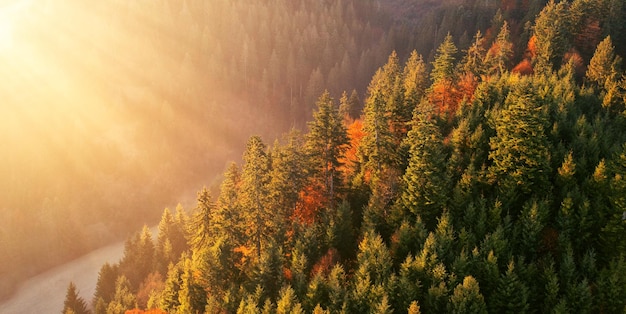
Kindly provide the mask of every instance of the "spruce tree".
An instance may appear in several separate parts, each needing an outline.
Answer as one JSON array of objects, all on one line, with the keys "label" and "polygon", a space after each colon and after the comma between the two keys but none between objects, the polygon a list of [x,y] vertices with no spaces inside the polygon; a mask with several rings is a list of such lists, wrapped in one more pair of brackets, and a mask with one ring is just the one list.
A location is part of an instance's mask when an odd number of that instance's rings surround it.
[{"label": "spruce tree", "polygon": [[545,133],[546,118],[540,105],[534,96],[529,83],[521,82],[514,85],[514,90],[510,92],[505,101],[505,107],[496,118],[495,125],[496,136],[491,138],[490,142],[491,150],[489,158],[493,163],[488,171],[497,184],[501,197],[506,206],[514,205],[518,200],[528,196],[535,192],[542,194],[549,188],[548,176],[550,172],[550,154],[548,140]]},{"label": "spruce tree", "polygon": [[554,69],[560,68],[562,59],[565,53],[569,48],[569,29],[567,13],[567,2],[558,1],[550,0],[537,17],[533,29],[536,47],[536,57],[534,61],[534,69],[535,73],[550,75]]},{"label": "spruce tree", "polygon": [[453,88],[456,80],[455,76],[456,64],[456,55],[458,51],[453,41],[452,36],[448,33],[441,45],[437,49],[437,53],[434,61],[432,64],[433,68],[430,74],[432,84],[429,89],[430,101],[436,106],[438,114],[453,115],[456,111],[456,106],[454,97]]},{"label": "spruce tree", "polygon": [[401,200],[404,207],[416,216],[422,217],[428,229],[432,229],[435,225],[437,217],[446,205],[448,197],[448,184],[445,172],[445,164],[446,156],[443,145],[443,138],[433,119],[432,111],[428,109],[428,104],[423,103],[414,115],[412,128],[405,142],[409,145],[409,164],[403,177],[404,188],[401,195]]},{"label": "spruce tree", "polygon": [[520,281],[519,277],[515,271],[515,267],[513,261],[511,261],[508,266],[507,271],[503,274],[498,282],[498,287],[491,299],[492,305],[490,310],[499,313],[525,313],[529,310],[528,297],[528,289],[524,283]]},{"label": "spruce tree", "polygon": [[81,314],[85,314],[89,313],[87,308],[86,303],[83,298],[79,296],[75,284],[72,282],[70,282],[67,289],[66,296],[64,303],[64,307],[62,313],[64,314],[68,313]]},{"label": "spruce tree", "polygon": [[191,218],[189,228],[189,236],[190,234],[189,242],[193,250],[197,251],[201,250],[209,245],[212,238],[215,234],[214,227],[214,214],[216,206],[212,199],[211,194],[204,186],[201,191],[198,192],[197,199],[197,204],[194,212]]},{"label": "spruce tree", "polygon": [[306,146],[308,154],[312,161],[312,166],[315,172],[320,176],[326,191],[325,192],[332,208],[337,191],[341,191],[341,186],[342,178],[338,168],[342,165],[340,161],[347,147],[348,139],[346,130],[335,104],[328,91],[325,91],[320,97],[317,102],[317,110],[313,113],[314,120],[308,124],[310,130],[307,136],[307,141]]},{"label": "spruce tree", "polygon": [[254,136],[249,139],[243,158],[244,162],[241,180],[241,202],[243,218],[245,225],[244,230],[249,243],[256,248],[257,257],[260,258],[261,254],[262,244],[267,236],[271,236],[271,214],[267,205],[269,174],[270,161],[266,152],[266,147],[259,136]]},{"label": "spruce tree", "polygon": [[480,293],[479,284],[473,276],[467,276],[463,279],[463,283],[458,284],[456,288],[454,289],[453,294],[450,298],[449,308],[448,306],[449,313],[477,313],[487,314],[487,309],[483,295]]}]

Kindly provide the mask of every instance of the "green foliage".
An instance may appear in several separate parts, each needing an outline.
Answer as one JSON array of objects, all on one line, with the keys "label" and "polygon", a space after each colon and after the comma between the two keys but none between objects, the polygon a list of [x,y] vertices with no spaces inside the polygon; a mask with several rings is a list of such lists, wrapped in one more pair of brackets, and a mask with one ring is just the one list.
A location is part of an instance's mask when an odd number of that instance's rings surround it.
[{"label": "green foliage", "polygon": [[529,292],[527,286],[522,282],[520,280],[515,270],[514,262],[511,261],[508,266],[507,271],[503,274],[498,282],[498,287],[492,300],[491,306],[491,310],[498,313],[524,313],[529,310],[528,297]]},{"label": "green foliage", "polygon": [[[434,56],[432,72],[426,71],[426,60],[414,51],[401,68],[402,54],[393,53],[371,79],[362,115],[363,129],[350,127],[351,140],[347,136],[346,124],[357,123],[358,92],[342,95],[338,110],[330,92],[324,92],[318,99],[307,134],[293,131],[268,149],[258,135],[248,139],[241,169],[232,163],[226,171],[215,205],[206,189],[199,192],[198,209],[189,220],[180,208],[175,216],[164,210],[156,244],[151,248],[147,230],[130,238],[119,272],[114,265],[102,268],[94,303],[101,313],[107,306],[118,312],[136,291],[142,307],[146,301],[134,285],[145,281],[135,269],[163,271],[170,264],[162,292],[153,292],[148,303],[168,312],[303,313],[390,313],[394,312],[513,313],[612,313],[624,310],[625,272],[626,151],[621,96],[611,98],[611,106],[606,106],[606,77],[623,85],[617,65],[618,54],[608,38],[600,44],[583,83],[583,65],[591,56],[576,56],[584,29],[582,12],[605,12],[608,2],[597,4],[579,2],[551,1],[537,18],[526,58],[534,58],[535,75],[524,75],[509,70],[521,37],[530,35],[530,26],[521,35],[521,10],[496,15],[485,40],[479,32],[472,42],[466,36],[458,39],[460,48],[469,46],[460,65],[456,65],[458,50],[448,34]],[[119,274],[136,277],[122,287],[111,284]],[[192,250],[177,244],[178,233],[188,236]],[[541,1],[530,1],[528,11],[539,12]],[[320,81],[336,79],[320,75],[325,69],[313,69]],[[282,75],[271,65],[264,77]],[[360,159],[346,163],[346,151]],[[464,92],[465,102],[452,98]],[[271,85],[263,95],[273,94]],[[428,77],[433,83],[427,91]]]},{"label": "green foliage", "polygon": [[314,172],[320,176],[326,190],[326,194],[330,203],[330,208],[334,207],[335,192],[341,190],[341,173],[337,170],[342,164],[340,160],[347,148],[348,140],[347,132],[335,104],[327,90],[320,97],[317,102],[317,109],[313,115],[313,120],[309,125],[310,130],[307,136],[306,150],[312,163],[311,167]]},{"label": "green foliage", "polygon": [[64,303],[64,307],[62,313],[86,314],[91,313],[87,310],[87,306],[85,301],[82,297],[78,296],[78,293],[75,284],[72,282],[70,282],[66,293],[66,297]]},{"label": "green foliage", "polygon": [[135,295],[131,292],[131,284],[127,278],[123,275],[118,277],[116,281],[114,297],[107,307],[107,313],[116,314],[122,314],[131,309],[136,308],[136,299]]},{"label": "green foliage", "polygon": [[483,295],[480,293],[479,284],[472,276],[468,276],[463,279],[463,283],[458,285],[454,290],[453,294],[450,298],[449,309],[449,313],[480,313],[487,314],[487,309]]},{"label": "green foliage", "polygon": [[205,186],[198,194],[197,199],[197,205],[189,223],[190,223],[189,242],[192,249],[196,251],[202,250],[209,245],[211,239],[213,226],[215,208],[216,206],[212,199],[210,192],[209,192]]},{"label": "green foliage", "polygon": [[112,265],[106,262],[101,268],[99,272],[94,295],[94,303],[97,303],[101,298],[106,305],[112,300],[115,294],[115,282],[119,275],[119,269],[117,265]]},{"label": "green foliage", "polygon": [[401,198],[403,206],[410,212],[421,217],[429,229],[433,227],[436,218],[447,204],[448,196],[445,194],[448,188],[448,184],[444,170],[445,154],[442,136],[439,130],[434,123],[432,113],[427,110],[428,106],[424,103],[416,113],[413,120],[413,126],[407,137],[407,142],[410,146],[409,153],[409,163],[403,178],[404,188]]},{"label": "green foliage", "polygon": [[430,74],[431,81],[435,84],[448,80],[451,80],[453,76],[455,68],[456,55],[458,50],[453,41],[452,37],[449,32],[441,44],[437,49],[437,55],[433,64],[433,68]]},{"label": "green foliage", "polygon": [[533,193],[539,193],[547,190],[549,186],[548,177],[550,173],[550,155],[549,146],[545,132],[546,118],[538,101],[533,95],[532,84],[522,81],[514,84],[514,88],[506,98],[505,107],[496,118],[495,125],[496,136],[490,139],[491,150],[489,157],[493,163],[489,170],[495,180],[502,198],[507,206],[514,205],[517,200]]},{"label": "green foliage", "polygon": [[569,21],[566,16],[567,12],[567,3],[565,2],[550,0],[537,17],[533,30],[536,41],[537,50],[534,68],[536,73],[548,75],[555,69],[559,68],[563,57],[565,53],[569,48]]}]

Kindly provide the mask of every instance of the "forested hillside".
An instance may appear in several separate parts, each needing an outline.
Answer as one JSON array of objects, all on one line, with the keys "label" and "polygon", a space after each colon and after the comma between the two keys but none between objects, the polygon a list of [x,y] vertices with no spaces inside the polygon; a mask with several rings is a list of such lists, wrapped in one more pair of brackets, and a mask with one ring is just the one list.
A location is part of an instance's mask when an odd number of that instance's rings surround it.
[{"label": "forested hillside", "polygon": [[371,75],[393,49],[394,41],[388,32],[393,26],[370,1],[158,1],[107,1],[89,4],[82,1],[8,1],[0,6],[0,54],[3,104],[0,108],[0,144],[6,148],[0,166],[0,207],[4,219],[0,220],[0,251],[4,256],[0,271],[0,296],[5,296],[13,290],[15,283],[48,267],[60,263],[105,243],[122,239],[144,223],[157,224],[161,208],[180,202],[192,204],[195,191],[205,183],[217,191],[219,183],[211,181],[223,170],[227,160],[239,160],[246,140],[251,134],[261,133],[265,138],[274,138],[293,126],[304,127],[312,112],[316,97],[328,86],[333,86],[335,92],[356,89],[362,93]]},{"label": "forested hillside", "polygon": [[[119,263],[102,267],[92,303],[95,313],[123,313],[128,310],[176,313],[284,313],[291,312],[340,313],[530,313],[622,313],[626,308],[626,183],[626,80],[622,58],[622,28],[626,9],[620,1],[579,0],[543,3],[531,19],[517,2],[504,1],[487,29],[476,32],[465,47],[451,32],[438,44],[431,61],[417,50],[404,57],[393,51],[372,77],[365,94],[336,93],[337,86],[328,81],[317,95],[312,117],[305,130],[294,129],[270,144],[260,136],[249,136],[241,162],[227,166],[218,193],[206,188],[199,191],[195,208],[164,209],[155,242],[148,228],[128,239],[124,258]],[[76,297],[75,287],[69,286],[65,309],[80,313],[86,301]],[[386,16],[397,16],[399,1],[389,1]],[[513,32],[527,18],[526,36]],[[428,8],[429,1],[406,1],[420,8]],[[538,3],[521,1],[526,6]]]}]

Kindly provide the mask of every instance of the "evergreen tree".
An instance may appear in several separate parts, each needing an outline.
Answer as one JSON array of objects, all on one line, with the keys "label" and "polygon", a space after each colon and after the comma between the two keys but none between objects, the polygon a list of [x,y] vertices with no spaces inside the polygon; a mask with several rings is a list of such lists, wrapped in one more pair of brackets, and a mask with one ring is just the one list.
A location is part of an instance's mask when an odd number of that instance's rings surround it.
[{"label": "evergreen tree", "polygon": [[491,150],[489,158],[493,163],[489,170],[499,189],[501,197],[507,206],[515,204],[516,200],[535,192],[541,193],[548,188],[548,176],[550,172],[550,155],[548,142],[544,129],[546,118],[538,101],[534,98],[529,83],[520,82],[516,84],[513,91],[506,97],[505,108],[500,113],[495,122],[496,137],[491,138],[490,142]]},{"label": "evergreen tree", "polygon": [[535,73],[550,75],[554,69],[560,68],[562,59],[565,53],[569,48],[569,21],[567,17],[567,2],[558,1],[550,0],[537,17],[533,29],[536,47],[536,57],[534,61],[534,67]]},{"label": "evergreen tree", "polygon": [[498,287],[495,293],[492,297],[492,306],[491,310],[500,313],[525,313],[529,310],[528,297],[529,292],[527,287],[519,278],[515,271],[515,267],[513,261],[511,261],[508,266],[507,271],[503,274],[498,282]]},{"label": "evergreen tree", "polygon": [[204,186],[197,196],[197,204],[193,215],[190,221],[189,232],[190,237],[189,240],[192,249],[197,251],[207,247],[209,245],[212,238],[215,234],[213,223],[214,223],[214,214],[216,205],[212,200],[211,193]]},{"label": "evergreen tree", "polygon": [[432,64],[433,68],[430,74],[432,84],[429,90],[430,98],[431,103],[436,106],[438,114],[444,114],[451,115],[456,112],[456,106],[453,91],[453,87],[455,83],[455,67],[456,55],[458,50],[453,41],[452,36],[448,33],[443,42],[438,48],[434,62]]},{"label": "evergreen tree", "polygon": [[607,80],[613,80],[617,70],[616,57],[613,44],[610,36],[607,36],[603,41],[599,43],[587,69],[586,76],[589,81],[594,83],[599,86],[603,86]]},{"label": "evergreen tree", "polygon": [[[615,55],[614,47],[610,36],[607,36],[603,41],[599,43],[591,60],[587,69],[586,76],[587,80],[599,88],[603,93],[603,106],[610,107],[618,102],[622,101],[621,97],[624,93],[624,88],[620,85],[621,73],[620,75],[622,61],[620,56]],[[624,107],[622,103],[622,108]]]},{"label": "evergreen tree", "polygon": [[177,257],[174,254],[172,246],[171,237],[173,232],[174,224],[174,219],[169,208],[165,208],[161,217],[158,227],[158,233],[156,247],[156,256],[157,269],[160,273],[165,274],[167,270],[167,265],[172,262],[174,262]]},{"label": "evergreen tree", "polygon": [[94,303],[101,299],[107,304],[112,300],[115,294],[115,284],[117,279],[119,275],[119,269],[117,265],[112,265],[106,262],[101,268],[99,272],[94,295]]},{"label": "evergreen tree", "polygon": [[64,307],[62,313],[64,314],[69,313],[80,314],[84,314],[91,313],[87,309],[86,303],[82,297],[78,296],[77,290],[75,284],[72,282],[70,282],[67,289],[66,296],[64,303]]},{"label": "evergreen tree", "polygon": [[495,74],[493,73],[501,74],[505,72],[508,68],[508,63],[513,54],[512,46],[513,46],[510,40],[510,32],[508,23],[505,21],[502,26],[496,38],[496,40],[488,52],[486,56],[486,62],[490,68],[490,73]]},{"label": "evergreen tree", "polygon": [[409,164],[403,177],[404,189],[401,195],[401,199],[403,206],[416,216],[420,215],[429,229],[435,226],[436,218],[446,205],[447,201],[448,185],[445,174],[445,152],[443,146],[443,140],[440,132],[433,120],[432,112],[428,109],[428,105],[423,103],[414,115],[412,128],[407,137],[407,143],[410,147],[409,152]]},{"label": "evergreen tree", "polygon": [[428,77],[425,63],[422,56],[420,55],[414,50],[411,53],[405,65],[403,74],[404,88],[405,95],[404,96],[404,100],[406,103],[405,107],[409,115],[408,118],[410,120],[413,110],[420,102],[425,93]]},{"label": "evergreen tree", "polygon": [[486,55],[486,51],[484,47],[485,39],[482,34],[480,30],[475,34],[470,46],[465,54],[464,58],[461,62],[462,69],[464,73],[472,73],[473,76],[479,78],[484,75],[486,71],[485,66],[483,61]]},{"label": "evergreen tree", "polygon": [[194,277],[194,269],[190,258],[185,258],[181,260],[182,271],[180,275],[180,289],[178,292],[178,301],[179,305],[176,312],[182,314],[191,313],[200,313],[205,309],[206,303],[206,293],[198,283]]},{"label": "evergreen tree", "polygon": [[302,135],[297,131],[293,129],[286,137],[286,144],[280,145],[276,142],[271,152],[271,164],[270,181],[268,186],[269,194],[269,202],[274,214],[273,221],[277,243],[282,243],[286,233],[290,231],[289,225],[290,219],[293,215],[299,202],[300,193],[304,188],[307,182],[308,177],[308,173],[302,170],[310,168],[305,152]]},{"label": "evergreen tree", "polygon": [[458,285],[454,290],[453,294],[450,298],[449,309],[449,313],[487,313],[487,308],[483,296],[480,292],[478,283],[472,276],[468,276],[463,279],[463,283]]},{"label": "evergreen tree", "polygon": [[179,297],[179,293],[182,284],[181,279],[182,272],[178,264],[170,264],[168,267],[168,271],[165,283],[165,287],[161,294],[158,304],[159,309],[161,309],[170,313],[176,313],[177,310],[180,304]]},{"label": "evergreen tree", "polygon": [[214,214],[216,224],[217,234],[225,235],[238,246],[245,242],[244,237],[245,225],[242,225],[241,207],[239,197],[241,190],[241,174],[239,168],[236,163],[230,163],[224,174],[224,179],[221,184],[220,188],[220,192]]},{"label": "evergreen tree", "polygon": [[317,110],[313,113],[314,119],[309,125],[310,132],[307,135],[307,141],[306,145],[308,154],[312,160],[313,168],[321,176],[331,208],[335,206],[333,204],[336,197],[336,192],[341,189],[340,184],[342,180],[340,173],[338,169],[341,165],[340,161],[347,147],[348,141],[347,133],[335,104],[327,90],[320,97],[317,102]]},{"label": "evergreen tree", "polygon": [[109,303],[107,309],[107,313],[116,314],[122,314],[131,309],[136,308],[136,298],[133,294],[131,290],[131,284],[129,280],[123,275],[116,280],[116,284],[115,293],[113,300]]},{"label": "evergreen tree", "polygon": [[269,159],[266,152],[266,146],[258,136],[254,136],[249,139],[243,158],[244,162],[241,180],[241,189],[242,193],[241,202],[245,224],[245,233],[251,243],[256,249],[257,258],[260,258],[262,245],[264,239],[272,234],[270,231],[271,215],[267,206],[267,187],[269,180]]}]

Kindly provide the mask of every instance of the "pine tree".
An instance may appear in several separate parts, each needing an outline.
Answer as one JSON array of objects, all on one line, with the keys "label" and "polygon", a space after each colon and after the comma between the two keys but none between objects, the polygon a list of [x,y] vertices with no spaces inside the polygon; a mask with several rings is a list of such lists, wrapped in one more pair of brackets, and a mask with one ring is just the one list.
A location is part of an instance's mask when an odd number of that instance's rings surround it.
[{"label": "pine tree", "polygon": [[[162,292],[158,303],[158,307],[163,310],[169,313],[176,313],[177,310],[180,304],[179,297],[179,292],[181,288],[181,278],[182,272],[178,264],[170,264],[168,267],[168,272],[166,277],[164,290]],[[184,253],[181,258],[185,257]]]},{"label": "pine tree", "polygon": [[167,270],[167,265],[172,262],[174,262],[177,257],[174,254],[171,241],[171,236],[173,232],[174,224],[174,219],[169,208],[165,208],[161,217],[158,227],[158,233],[156,247],[156,253],[157,257],[156,261],[157,265],[157,269],[160,273],[165,274]]},{"label": "pine tree", "polygon": [[567,14],[567,2],[558,1],[550,0],[537,17],[535,23],[533,30],[536,41],[536,57],[534,61],[534,69],[535,73],[550,75],[554,69],[560,68],[562,59],[565,53],[569,48],[569,28]]},{"label": "pine tree", "polygon": [[239,197],[241,192],[241,175],[240,170],[236,163],[230,163],[224,174],[224,179],[221,184],[220,188],[220,192],[214,214],[217,232],[220,235],[225,235],[238,246],[244,243],[244,233],[245,227],[242,223],[242,219],[241,206]]},{"label": "pine tree", "polygon": [[461,61],[463,73],[472,73],[473,77],[480,78],[484,75],[486,71],[484,61],[486,51],[484,47],[485,39],[479,30],[475,35],[472,41],[470,46],[465,54],[464,59]]},{"label": "pine tree", "polygon": [[492,303],[492,311],[499,313],[525,313],[529,310],[528,297],[528,289],[524,283],[520,281],[516,273],[513,261],[510,261],[507,271],[503,274],[498,282],[498,286],[495,294],[491,297]]},{"label": "pine tree", "polygon": [[136,307],[136,299],[131,290],[131,284],[129,280],[123,275],[116,280],[116,285],[115,294],[113,299],[108,305],[107,309],[107,313],[116,314],[123,314],[128,310],[132,309]]},{"label": "pine tree", "polygon": [[452,36],[448,33],[443,42],[438,48],[435,60],[432,64],[433,68],[430,74],[432,84],[429,90],[430,98],[431,103],[436,106],[438,115],[444,114],[451,115],[456,112],[456,106],[453,91],[453,87],[455,83],[455,67],[456,55],[458,50],[453,41]]},{"label": "pine tree", "polygon": [[194,277],[195,270],[193,266],[190,258],[185,258],[180,261],[182,269],[180,276],[180,289],[178,292],[178,304],[177,313],[183,314],[190,313],[198,313],[203,311],[206,305],[206,292],[199,286]]},{"label": "pine tree", "polygon": [[[623,83],[623,78],[620,73],[622,60],[620,56],[615,55],[613,43],[609,35],[603,41],[599,43],[588,67],[586,74],[587,80],[599,88],[602,92],[603,98],[602,102],[604,107],[610,108],[618,104],[623,100],[622,97],[626,95]],[[623,109],[624,106],[622,102],[619,109]]]},{"label": "pine tree", "polygon": [[493,162],[489,170],[498,187],[502,199],[507,206],[512,205],[521,197],[527,196],[534,192],[545,192],[548,187],[548,176],[550,172],[550,155],[548,141],[544,129],[546,118],[538,101],[534,98],[529,83],[522,82],[516,84],[505,100],[505,108],[500,113],[495,122],[496,136],[490,139],[491,151],[488,158]]},{"label": "pine tree", "polygon": [[276,314],[285,314],[297,312],[299,307],[301,312],[301,305],[298,301],[297,297],[294,292],[294,290],[289,286],[285,286],[287,287],[282,288],[279,294],[279,298],[276,303],[277,303]]},{"label": "pine tree", "polygon": [[98,299],[102,299],[107,305],[113,298],[115,294],[115,283],[119,275],[119,269],[117,265],[112,265],[106,262],[101,268],[99,272],[94,295],[94,304]]},{"label": "pine tree", "polygon": [[89,313],[85,302],[83,298],[78,295],[76,287],[74,283],[70,282],[67,289],[66,296],[64,303],[64,307],[62,313],[64,314],[68,313],[81,314],[85,314]]},{"label": "pine tree", "polygon": [[258,136],[254,136],[249,139],[243,158],[244,162],[241,180],[242,180],[241,187],[242,195],[240,200],[243,211],[243,217],[245,224],[246,235],[251,243],[256,249],[257,258],[260,258],[262,245],[265,238],[271,235],[270,231],[271,215],[267,206],[267,187],[269,180],[269,159],[266,152],[266,146]]},{"label": "pine tree", "polygon": [[320,97],[317,102],[317,110],[313,113],[314,119],[309,125],[310,132],[307,135],[307,141],[306,145],[308,154],[312,160],[314,172],[319,173],[326,190],[326,194],[330,203],[330,207],[334,207],[333,203],[337,192],[341,189],[340,184],[342,180],[340,173],[338,169],[341,165],[340,161],[347,147],[348,141],[347,133],[335,104],[327,90]]},{"label": "pine tree", "polygon": [[487,308],[483,296],[480,292],[478,282],[471,276],[467,276],[463,279],[463,283],[458,285],[454,290],[453,294],[450,298],[449,309],[449,313],[487,313]]},{"label": "pine tree", "polygon": [[289,222],[295,211],[298,204],[300,193],[304,188],[307,182],[308,177],[308,173],[302,170],[310,168],[305,152],[302,135],[297,130],[292,130],[286,137],[284,145],[280,145],[277,140],[271,152],[271,162],[270,181],[268,185],[269,195],[269,203],[274,213],[273,224],[275,225],[276,239],[277,243],[282,243],[286,233],[290,231]]},{"label": "pine tree", "polygon": [[420,314],[420,306],[419,306],[417,301],[412,301],[408,309],[408,314]]},{"label": "pine tree", "polygon": [[505,21],[502,26],[497,36],[496,40],[492,46],[487,53],[485,62],[489,65],[490,69],[489,73],[496,74],[494,73],[500,74],[504,73],[508,68],[508,63],[513,54],[512,46],[513,46],[510,40],[510,32],[508,23]]},{"label": "pine tree", "polygon": [[197,199],[197,204],[189,225],[189,236],[190,234],[189,242],[193,250],[197,251],[207,247],[215,233],[213,224],[215,219],[214,214],[216,205],[212,200],[211,194],[205,186],[201,191],[198,192]]},{"label": "pine tree", "polygon": [[401,199],[403,206],[415,215],[421,216],[429,230],[435,226],[436,218],[446,205],[447,201],[448,185],[445,174],[445,155],[441,133],[435,124],[431,112],[426,104],[422,104],[413,119],[413,125],[406,140],[409,147],[409,164],[403,177],[404,189],[401,195]]},{"label": "pine tree", "polygon": [[414,108],[419,104],[423,96],[424,96],[428,79],[425,63],[422,56],[420,55],[414,50],[411,53],[405,65],[403,74],[404,84],[404,100],[406,103],[405,107],[409,114],[408,118],[410,119]]},{"label": "pine tree", "polygon": [[587,69],[586,76],[587,80],[595,84],[600,87],[604,87],[608,82],[615,82],[620,66],[620,57],[615,55],[614,46],[610,36],[607,36],[603,41],[599,43],[591,60]]}]

